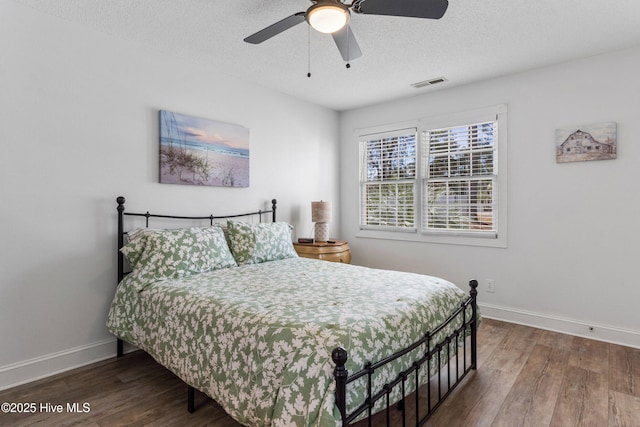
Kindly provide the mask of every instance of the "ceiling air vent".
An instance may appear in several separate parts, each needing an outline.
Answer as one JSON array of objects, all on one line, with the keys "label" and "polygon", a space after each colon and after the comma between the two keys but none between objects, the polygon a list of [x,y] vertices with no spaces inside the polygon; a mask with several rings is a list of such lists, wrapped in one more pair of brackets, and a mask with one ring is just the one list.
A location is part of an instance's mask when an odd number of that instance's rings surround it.
[{"label": "ceiling air vent", "polygon": [[420,88],[437,84],[442,83],[447,81],[447,79],[443,77],[437,77],[439,78],[435,78],[415,83],[411,84],[412,87],[417,88],[415,89]]}]

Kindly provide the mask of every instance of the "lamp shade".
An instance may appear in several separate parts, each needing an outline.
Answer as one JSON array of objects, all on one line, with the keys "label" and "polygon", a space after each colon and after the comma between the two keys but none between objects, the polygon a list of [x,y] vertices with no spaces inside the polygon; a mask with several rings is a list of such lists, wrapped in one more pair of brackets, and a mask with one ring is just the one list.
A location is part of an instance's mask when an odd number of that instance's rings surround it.
[{"label": "lamp shade", "polygon": [[312,202],[312,222],[321,223],[331,222],[331,203],[324,201],[320,201],[318,202]]}]

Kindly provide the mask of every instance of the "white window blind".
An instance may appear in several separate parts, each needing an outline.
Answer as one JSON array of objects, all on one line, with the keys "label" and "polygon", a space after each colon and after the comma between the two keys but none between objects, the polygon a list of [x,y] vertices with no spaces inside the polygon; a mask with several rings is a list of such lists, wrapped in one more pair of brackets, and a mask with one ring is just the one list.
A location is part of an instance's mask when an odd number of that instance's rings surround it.
[{"label": "white window blind", "polygon": [[422,131],[422,210],[422,232],[457,232],[496,235],[496,223],[494,215],[497,209],[497,142],[498,124],[496,120],[474,124]]},{"label": "white window blind", "polygon": [[361,136],[360,145],[360,188],[361,192],[360,223],[361,228],[391,229],[412,231],[416,231],[415,208],[416,204],[417,152],[417,128]]},{"label": "white window blind", "polygon": [[385,125],[358,131],[359,153],[360,209],[358,237],[494,247],[507,247],[507,105],[498,105],[422,118],[393,125],[396,131]]}]

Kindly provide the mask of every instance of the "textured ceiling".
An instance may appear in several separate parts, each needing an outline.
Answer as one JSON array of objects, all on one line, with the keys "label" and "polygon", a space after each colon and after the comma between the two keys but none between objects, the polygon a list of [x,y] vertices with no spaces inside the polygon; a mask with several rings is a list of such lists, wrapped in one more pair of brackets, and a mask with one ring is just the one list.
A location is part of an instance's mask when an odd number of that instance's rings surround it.
[{"label": "textured ceiling", "polygon": [[[351,62],[351,68],[347,69],[331,37],[312,31],[303,23],[259,45],[243,43],[245,37],[293,13],[305,10],[311,3],[305,0],[14,0],[19,3],[62,19],[86,25],[94,29],[120,38],[192,55],[198,59],[222,68],[223,72],[339,111],[476,81],[614,50],[640,45],[640,0],[449,0],[449,9],[441,20],[433,20],[352,14],[351,28],[361,47],[363,56]],[[449,81],[439,85],[420,89],[411,88],[412,83],[442,76]],[[312,75],[307,78],[309,61]],[[310,62],[308,47],[310,35]]]}]

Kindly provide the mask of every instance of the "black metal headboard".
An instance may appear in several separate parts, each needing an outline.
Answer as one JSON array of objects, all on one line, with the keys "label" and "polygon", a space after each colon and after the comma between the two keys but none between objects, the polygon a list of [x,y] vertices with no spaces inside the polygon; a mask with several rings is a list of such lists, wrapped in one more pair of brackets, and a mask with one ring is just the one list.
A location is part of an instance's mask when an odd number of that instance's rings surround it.
[{"label": "black metal headboard", "polygon": [[125,197],[119,196],[116,200],[117,204],[118,218],[118,283],[124,278],[124,256],[120,250],[124,245],[124,237],[126,233],[124,230],[124,216],[130,216],[145,217],[145,227],[149,227],[149,218],[156,218],[172,219],[185,220],[209,220],[212,226],[215,220],[243,217],[252,216],[257,216],[262,223],[262,215],[272,213],[272,222],[276,222],[276,207],[277,203],[276,199],[271,199],[271,210],[260,210],[253,212],[229,215],[224,215],[218,216],[214,215],[200,216],[181,216],[154,214],[148,212],[142,213],[125,212]]},{"label": "black metal headboard", "polygon": [[[197,220],[209,220],[211,226],[217,220],[242,217],[254,216],[258,216],[261,223],[264,214],[271,214],[272,221],[276,222],[276,208],[277,202],[275,198],[271,200],[271,210],[260,210],[253,212],[229,215],[185,216],[153,214],[149,212],[143,213],[125,212],[125,197],[119,196],[116,200],[117,204],[118,220],[118,249],[117,253],[118,269],[118,284],[125,277],[124,264],[124,256],[120,250],[124,245],[124,238],[127,233],[124,229],[124,216],[145,217],[145,227],[149,227],[149,218],[155,218],[172,219],[192,221]],[[121,356],[123,352],[122,345],[122,341],[118,339],[118,356]]]}]

